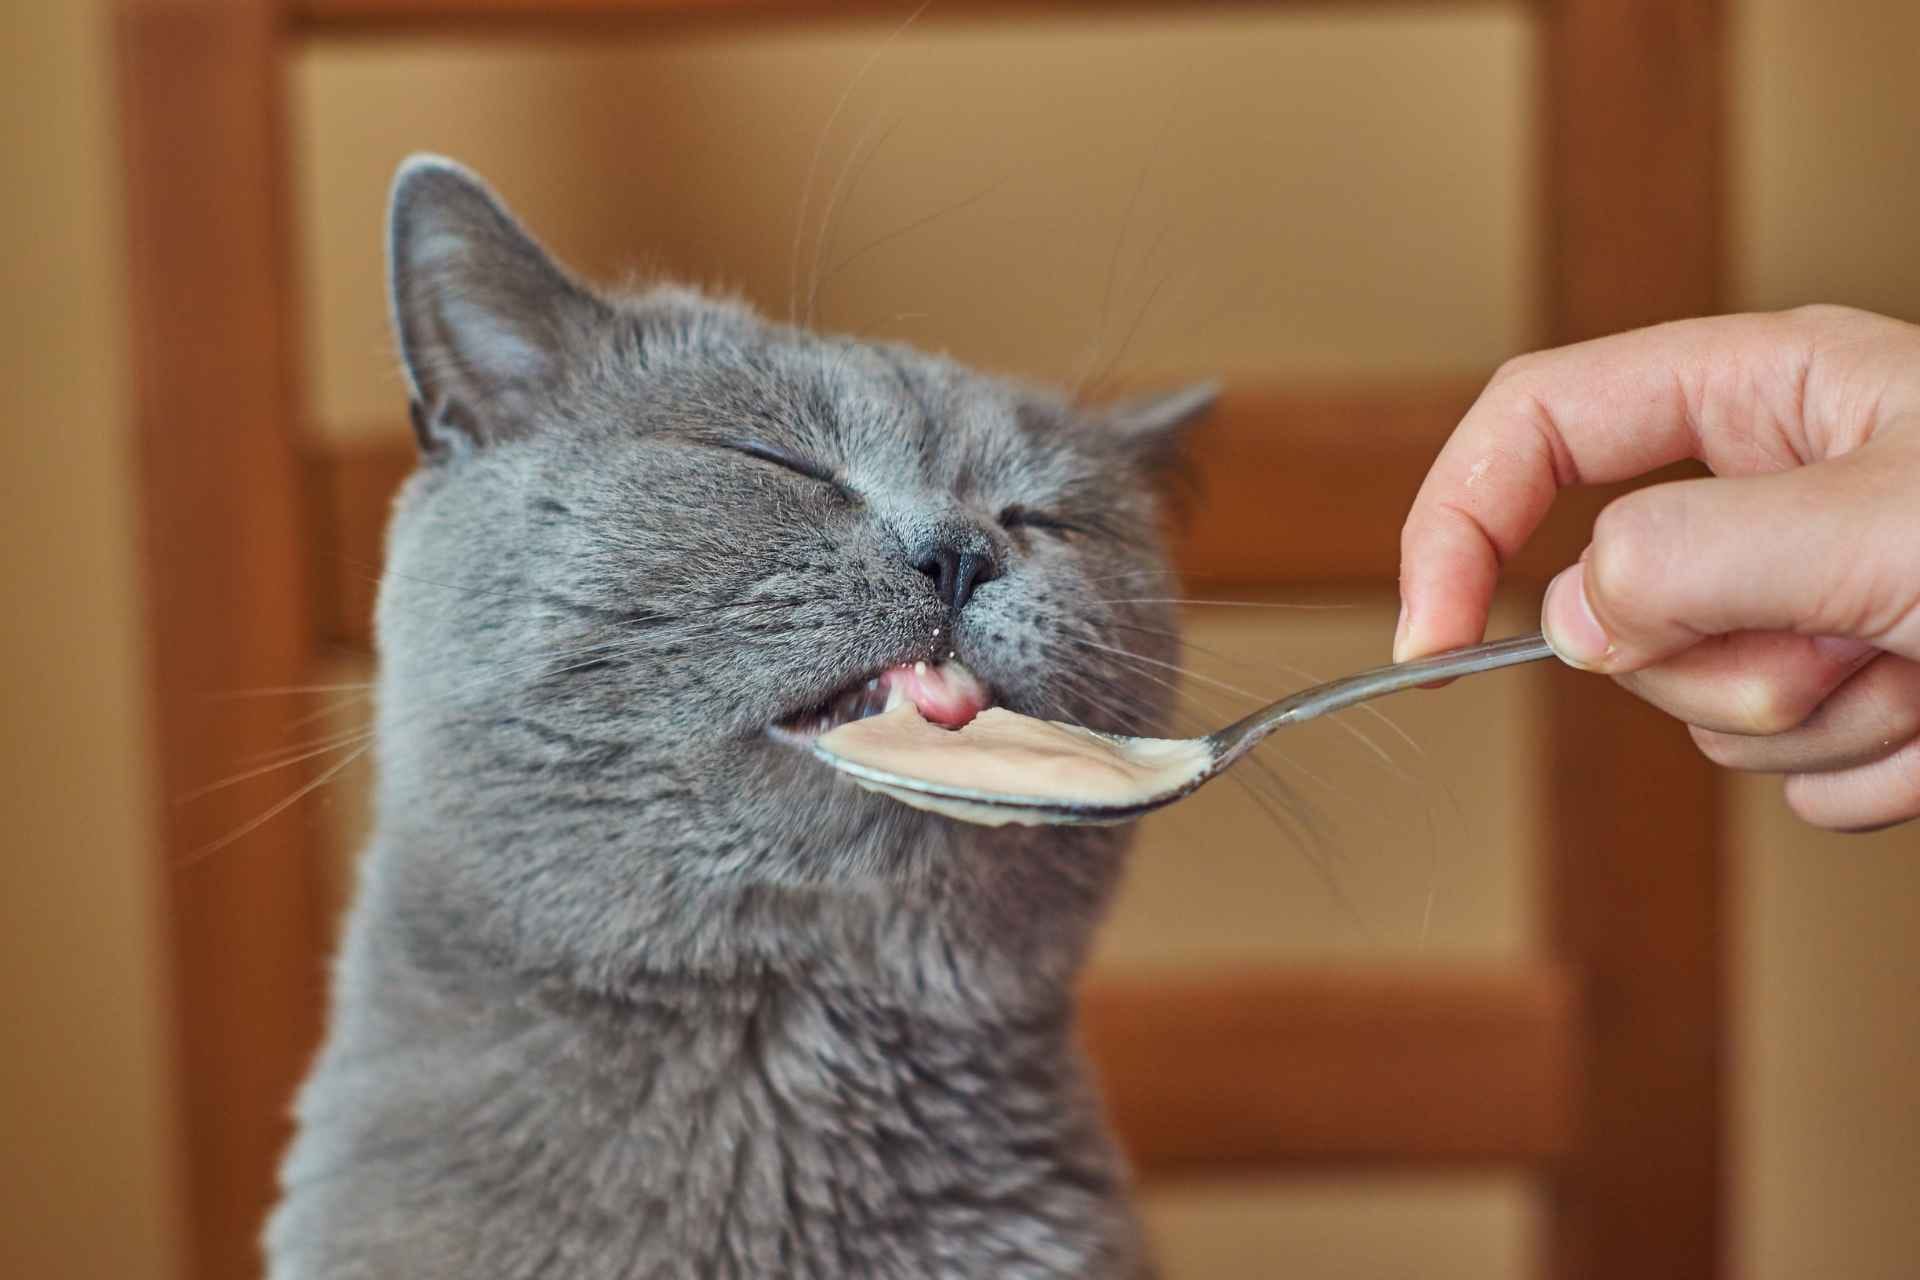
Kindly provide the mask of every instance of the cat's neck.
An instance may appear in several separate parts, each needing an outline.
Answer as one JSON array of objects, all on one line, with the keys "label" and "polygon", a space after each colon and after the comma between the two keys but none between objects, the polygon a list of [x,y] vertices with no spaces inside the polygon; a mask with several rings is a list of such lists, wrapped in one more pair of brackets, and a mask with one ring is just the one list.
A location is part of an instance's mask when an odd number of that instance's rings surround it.
[{"label": "cat's neck", "polygon": [[583,877],[550,874],[499,887],[523,866],[559,862],[550,849],[531,859],[514,844],[448,846],[436,831],[413,831],[379,842],[370,857],[358,911],[439,980],[547,986],[589,997],[645,1003],[673,990],[753,990],[786,986],[845,993],[850,1002],[915,1010],[943,1025],[1050,1016],[1062,1008],[1086,956],[1124,845],[1116,833],[1100,828],[997,831],[940,828],[936,847],[877,847],[848,852],[845,862],[887,868],[887,874],[822,883],[788,883],[682,873],[677,867],[714,856],[687,850],[673,858],[612,854],[628,870],[617,894],[582,892]]},{"label": "cat's neck", "polygon": [[383,1142],[395,1131],[435,1133],[431,1148],[403,1145],[401,1160],[433,1165],[404,1172],[472,1211],[460,1228],[480,1239],[555,1232],[554,1215],[595,1236],[594,1256],[658,1259],[666,1270],[700,1261],[716,1273],[920,1274],[885,1262],[977,1246],[970,1233],[1012,1231],[1024,1248],[1073,1262],[1062,1274],[1128,1274],[1140,1255],[1136,1228],[1125,1204],[1123,1167],[1103,1134],[1096,1101],[1073,1043],[1067,996],[1014,1011],[930,1009],[800,975],[760,972],[723,980],[689,975],[639,974],[618,998],[436,971],[402,946],[394,929],[362,912],[343,958],[336,1032],[302,1109],[367,1110],[353,1129],[368,1136],[366,1150],[296,1152],[289,1177],[326,1176],[321,1158],[346,1161],[378,1185]]}]

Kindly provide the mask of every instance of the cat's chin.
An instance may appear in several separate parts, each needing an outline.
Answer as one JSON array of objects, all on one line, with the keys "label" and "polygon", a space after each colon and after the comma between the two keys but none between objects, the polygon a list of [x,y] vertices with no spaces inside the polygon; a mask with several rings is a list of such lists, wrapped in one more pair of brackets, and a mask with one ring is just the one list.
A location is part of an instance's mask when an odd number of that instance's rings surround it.
[{"label": "cat's chin", "polygon": [[769,726],[768,735],[779,741],[804,746],[841,725],[880,714],[909,701],[928,722],[958,730],[995,703],[991,688],[958,660],[938,663],[919,662],[890,667],[849,684],[822,702],[785,717]]}]

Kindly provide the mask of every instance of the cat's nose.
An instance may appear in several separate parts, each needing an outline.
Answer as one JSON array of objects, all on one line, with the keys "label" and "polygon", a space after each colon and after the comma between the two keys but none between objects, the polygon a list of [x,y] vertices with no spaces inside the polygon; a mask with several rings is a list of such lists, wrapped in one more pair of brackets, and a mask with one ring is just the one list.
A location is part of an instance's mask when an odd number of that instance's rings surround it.
[{"label": "cat's nose", "polygon": [[991,553],[943,542],[923,552],[915,562],[915,568],[934,581],[938,597],[955,613],[965,606],[978,586],[998,576],[999,566]]}]

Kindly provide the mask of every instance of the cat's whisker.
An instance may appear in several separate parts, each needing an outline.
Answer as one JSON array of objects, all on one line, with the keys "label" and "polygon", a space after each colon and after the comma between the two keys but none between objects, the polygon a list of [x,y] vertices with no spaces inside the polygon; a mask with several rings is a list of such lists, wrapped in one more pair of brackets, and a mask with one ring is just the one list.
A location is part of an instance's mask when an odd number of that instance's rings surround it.
[{"label": "cat's whisker", "polygon": [[[1067,688],[1073,693],[1082,696],[1113,721],[1114,728],[1104,731],[1137,736],[1151,728],[1143,722],[1142,713],[1127,701],[1127,692],[1099,673],[1080,666],[1066,680]],[[1200,725],[1199,717],[1190,709],[1180,706],[1177,699],[1169,708],[1169,715]],[[1040,647],[1043,653],[1067,658],[1066,652],[1042,641]]]},{"label": "cat's whisker", "polygon": [[[1344,712],[1328,718],[1359,741],[1378,757],[1389,773],[1403,781],[1417,784],[1419,780],[1408,774],[1388,752],[1357,727],[1344,718]],[[1363,703],[1354,709],[1369,715],[1397,736],[1416,756],[1424,758],[1426,753],[1404,729],[1377,708]],[[1320,679],[1304,669],[1283,663],[1277,665],[1311,684],[1318,684]]]},{"label": "cat's whisker", "polygon": [[[282,732],[289,732],[315,721],[337,713],[372,698],[375,687],[374,682],[344,682],[328,684],[288,685],[215,692],[207,696],[214,701],[231,701],[286,696],[302,696],[330,692],[349,691],[346,697],[325,701],[318,707],[287,722]],[[279,748],[264,755],[276,754]]]},{"label": "cat's whisker", "polygon": [[[235,784],[360,744],[348,757],[249,823],[184,858],[181,865],[189,865],[245,837],[320,785],[324,784],[370,749],[380,726],[369,726],[335,735],[287,759],[271,762],[206,785],[178,798],[174,803],[185,804]],[[444,711],[456,695],[549,666],[558,658],[545,654],[538,662],[512,665],[444,691],[414,712],[389,723],[390,728],[410,723],[432,712]],[[584,661],[541,673],[536,679],[543,680],[602,662],[606,655],[599,654]],[[619,641],[588,646],[560,656],[565,657],[603,649],[619,650]]]},{"label": "cat's whisker", "polygon": [[290,732],[312,723],[344,712],[358,704],[370,703],[376,695],[376,687],[370,684],[365,692],[330,701],[288,722],[284,731]]},{"label": "cat's whisker", "polygon": [[[1300,824],[1303,836],[1300,848],[1307,863],[1314,872],[1331,899],[1352,924],[1369,940],[1377,943],[1379,939],[1376,932],[1335,873],[1330,854],[1332,844],[1321,827],[1304,825],[1299,816],[1283,806],[1276,806],[1258,792],[1248,787],[1248,793],[1276,824],[1284,825],[1288,820]],[[1314,849],[1319,851],[1320,856],[1315,856]]]},{"label": "cat's whisker", "polygon": [[[1097,324],[1077,364],[1084,366],[1072,380],[1070,395],[1075,402],[1083,401],[1088,376],[1098,364],[1109,324],[1121,258],[1133,224],[1133,218],[1151,173],[1164,151],[1165,142],[1181,103],[1176,101],[1162,118],[1146,148],[1145,155],[1126,204],[1109,258]],[[1136,277],[1158,247],[1170,223],[1164,223],[1154,242],[1129,276]]]},{"label": "cat's whisker", "polygon": [[[1246,761],[1254,767],[1272,774],[1266,763],[1267,755],[1293,768],[1309,781],[1343,800],[1353,800],[1349,794],[1301,764],[1292,756],[1273,749],[1270,737]],[[1194,717],[1198,731],[1196,736],[1204,736],[1215,731],[1238,714],[1234,709],[1221,710],[1216,704],[1209,704],[1209,712],[1217,718],[1209,721]],[[1199,691],[1188,686],[1167,686],[1178,688],[1182,698],[1199,703]],[[1165,685],[1168,683],[1149,671],[1133,666],[1132,670],[1139,676]],[[1286,794],[1293,790],[1282,780],[1273,775],[1273,781]],[[1116,653],[1115,657],[1124,663],[1141,655],[1123,655]]]},{"label": "cat's whisker", "polygon": [[1178,582],[1179,570],[1169,567],[1137,569],[1106,575],[1095,575],[1080,579],[1081,584],[1089,586],[1109,582],[1147,577],[1162,577]]},{"label": "cat's whisker", "polygon": [[[1232,776],[1276,824],[1289,831],[1305,856],[1330,861],[1332,848],[1317,820],[1312,806],[1260,759],[1250,756],[1245,763],[1254,767],[1253,772],[1235,771]],[[1112,719],[1114,726],[1103,731],[1137,736],[1147,728],[1118,706],[1120,694],[1107,696],[1084,686],[1075,686],[1073,694],[1094,705]],[[1203,735],[1210,728],[1200,714],[1177,705],[1168,711],[1174,729]],[[1095,728],[1072,716],[1059,697],[1048,698],[1058,713],[1056,719],[1085,728]],[[1256,783],[1264,780],[1273,790],[1270,796]]]},{"label": "cat's whisker", "polygon": [[[1251,673],[1262,673],[1264,669],[1256,664],[1199,645],[1178,632],[1108,619],[1105,624],[1118,628],[1177,639],[1185,649],[1205,655]],[[1405,772],[1392,757],[1360,730],[1343,719],[1345,712],[1326,717],[1359,741],[1381,760],[1391,774],[1403,781],[1414,782],[1418,781]],[[1418,756],[1424,757],[1426,753],[1404,729],[1378,709],[1368,704],[1362,704],[1353,709],[1371,715],[1397,736]],[[1322,683],[1322,678],[1293,664],[1276,662],[1272,665],[1299,678],[1307,685]]]},{"label": "cat's whisker", "polygon": [[1264,308],[1277,292],[1277,287],[1271,283],[1256,285],[1250,278],[1224,292],[1220,302],[1213,310],[1182,333],[1181,340],[1187,343],[1198,337],[1213,325],[1247,304],[1251,295],[1258,307]]},{"label": "cat's whisker", "polygon": [[[1297,847],[1326,886],[1332,898],[1347,911],[1354,923],[1366,931],[1365,921],[1338,883],[1333,870],[1337,847],[1327,833],[1319,811],[1275,773],[1261,754],[1249,756],[1243,763],[1252,767],[1275,791],[1271,796],[1254,784],[1254,779],[1236,771],[1232,774],[1266,816],[1280,828],[1291,832]],[[1192,691],[1180,689],[1142,670],[1137,673],[1175,691],[1177,700],[1173,712],[1176,719],[1185,718],[1197,724],[1201,736],[1216,727],[1178,706],[1178,700],[1192,697]],[[1344,794],[1282,753],[1273,754],[1337,796]]]},{"label": "cat's whisker", "polygon": [[[1080,639],[1069,633],[1062,632],[1057,635],[1066,642],[1087,647],[1101,648],[1122,661],[1136,674],[1174,693],[1177,699],[1198,700],[1195,691],[1163,677],[1138,664],[1154,661],[1124,650],[1102,646]],[[1209,732],[1219,724],[1215,724],[1204,731]],[[1181,670],[1183,675],[1192,674]]]},{"label": "cat's whisker", "polygon": [[182,805],[190,803],[240,783],[302,763],[356,745],[372,737],[374,731],[370,728],[342,735],[311,749],[301,751],[285,759],[259,765],[195,789],[176,798],[175,805]]},{"label": "cat's whisker", "polygon": [[[1193,641],[1180,631],[1125,622],[1117,619],[1109,618],[1102,620],[1102,625],[1139,633],[1172,639],[1179,643],[1183,651],[1201,654],[1250,673],[1264,674],[1264,669],[1251,662],[1233,657]],[[1279,664],[1283,670],[1293,671],[1292,668]]]},{"label": "cat's whisker", "polygon": [[[1267,667],[1244,658],[1234,656],[1197,643],[1180,631],[1143,625],[1107,618],[1100,624],[1123,630],[1173,639],[1179,643],[1183,651],[1202,655],[1250,674],[1264,676],[1269,674]],[[1300,677],[1308,684],[1321,682],[1299,668],[1284,663],[1273,663],[1275,668]]]},{"label": "cat's whisker", "polygon": [[1362,703],[1356,710],[1367,712],[1379,723],[1391,732],[1417,756],[1424,759],[1428,753],[1412,735],[1382,710]]},{"label": "cat's whisker", "polygon": [[1263,705],[1270,703],[1275,699],[1239,687],[1206,675],[1179,664],[1169,662],[1103,643],[1072,632],[1061,632],[1062,637],[1085,646],[1175,672],[1188,678]]},{"label": "cat's whisker", "polygon": [[1097,323],[1082,355],[1077,362],[1085,366],[1074,378],[1071,385],[1071,398],[1077,402],[1082,400],[1082,388],[1097,362],[1110,317],[1112,298],[1117,278],[1120,259],[1132,222],[1132,217],[1152,166],[1151,154],[1142,165],[1122,215],[1121,222],[1110,256]]},{"label": "cat's whisker", "polygon": [[[1080,655],[1070,654],[1054,641],[1071,644],[1081,648],[1100,647],[1086,642],[1063,630],[1052,633],[1051,638],[1039,641],[1044,650],[1060,655],[1078,670],[1082,676],[1091,677],[1096,674],[1088,669]],[[1104,650],[1119,659],[1126,665],[1122,668],[1174,693],[1177,701],[1187,697],[1192,692],[1131,661],[1134,655],[1115,649]]]},{"label": "cat's whisker", "polygon": [[[1289,755],[1273,750],[1270,739],[1259,748],[1295,769],[1310,781],[1342,799],[1352,799],[1344,791],[1299,763]],[[1216,718],[1201,725],[1200,732],[1202,736],[1218,729],[1225,723],[1237,717],[1240,712],[1232,708],[1221,709],[1213,703],[1208,709]],[[1191,687],[1180,686],[1181,696],[1199,702],[1199,692]],[[1248,759],[1257,768],[1266,768],[1264,760],[1258,753]],[[1135,667],[1136,671],[1144,677],[1166,684],[1152,673]],[[1143,655],[1127,654],[1121,661],[1138,661]],[[1275,776],[1275,783],[1286,791],[1286,784]],[[1187,671],[1189,678],[1197,677],[1197,673]]]},{"label": "cat's whisker", "polygon": [[[1051,708],[1054,717],[1062,722],[1092,731],[1133,735],[1140,728],[1138,711],[1115,699],[1104,695],[1095,688],[1076,682],[1068,692],[1059,692],[1042,695],[1043,706]],[[1075,716],[1068,707],[1069,696],[1088,704],[1093,711],[1108,722],[1106,728],[1089,724],[1082,718]]]},{"label": "cat's whisker", "polygon": [[[839,275],[866,255],[953,214],[960,212],[990,197],[1006,185],[1011,176],[1004,176],[970,195],[941,207],[885,234],[870,240],[845,255],[814,283],[814,294],[830,285]],[[813,304],[813,297],[809,298],[809,315]]]},{"label": "cat's whisker", "polygon": [[229,700],[348,691],[365,691],[374,688],[373,682],[345,682],[339,683],[270,686],[217,692],[207,695],[214,700]]},{"label": "cat's whisker", "polygon": [[[1165,687],[1175,694],[1176,702],[1202,702],[1196,690],[1173,683],[1138,665],[1142,661],[1154,661],[1144,656],[1109,647],[1108,652],[1127,665],[1134,674]],[[1210,707],[1209,714],[1217,717],[1210,722],[1192,716],[1198,728],[1194,736],[1205,736],[1219,728],[1221,724],[1237,718],[1237,713],[1231,710],[1222,711]],[[1258,754],[1248,757],[1248,763],[1266,774],[1277,789],[1291,800],[1299,800]],[[1345,796],[1341,791],[1282,754],[1275,753],[1308,778],[1337,795]],[[1206,680],[1194,672],[1183,670],[1183,674],[1192,679]]]},{"label": "cat's whisker", "polygon": [[[1175,584],[1214,585],[1226,588],[1245,586],[1245,579],[1237,574],[1201,573],[1173,563],[1154,567],[1142,567],[1105,575],[1089,575],[1078,580],[1084,585],[1137,577],[1163,577],[1173,580]],[[1354,608],[1359,606],[1352,603],[1343,603],[1336,606],[1317,606],[1326,607]],[[1241,604],[1263,602],[1249,601],[1242,597],[1229,602]]]},{"label": "cat's whisker", "polygon": [[[1158,294],[1174,273],[1166,272],[1161,275],[1149,293],[1122,343],[1104,368],[1088,382],[1084,376],[1075,391],[1075,399],[1090,399],[1098,397],[1114,368],[1124,356],[1132,341],[1134,333]],[[1152,241],[1136,262],[1132,274],[1135,279],[1148,270],[1162,247],[1173,224],[1171,219],[1162,222]]]},{"label": "cat's whisker", "polygon": [[814,243],[809,271],[808,294],[803,323],[809,327],[814,323],[816,301],[820,288],[821,262],[839,238],[835,215],[841,210],[843,195],[849,201],[867,167],[907,118],[903,113],[888,124],[869,150],[862,151],[880,121],[872,121],[857,141],[831,191]]},{"label": "cat's whisker", "polygon": [[341,562],[368,571],[364,580],[371,583],[378,583],[382,577],[397,578],[411,583],[440,588],[468,597],[481,597],[536,604],[544,603],[541,594],[515,592],[469,583],[454,583],[401,572],[374,563],[343,557]]},{"label": "cat's whisker", "polygon": [[1265,609],[1289,611],[1319,611],[1350,610],[1360,606],[1346,603],[1305,603],[1174,597],[1134,597],[1096,600],[1092,603],[1108,605],[1135,605],[1144,604],[1231,608]]},{"label": "cat's whisker", "polygon": [[[1314,808],[1260,762],[1251,759],[1246,763],[1262,765],[1262,776],[1274,787],[1275,795],[1268,796],[1256,786],[1253,778],[1235,772],[1237,782],[1266,817],[1287,836],[1324,881],[1332,879],[1332,845]],[[1073,694],[1097,707],[1105,706],[1116,723],[1112,732],[1131,732],[1140,727],[1130,724],[1127,715],[1114,713],[1111,702],[1088,688],[1076,685]],[[1054,719],[1083,728],[1093,728],[1072,715],[1061,695],[1044,695],[1043,708],[1052,710]],[[1177,728],[1182,719],[1198,726],[1198,716],[1177,706],[1169,711]],[[1346,896],[1330,885],[1331,896],[1339,903]]]},{"label": "cat's whisker", "polygon": [[[1176,721],[1185,720],[1195,736],[1204,736],[1218,727],[1220,720],[1208,721],[1186,704],[1198,701],[1195,691],[1173,684],[1147,670],[1132,667],[1134,675],[1153,681],[1175,694],[1170,713]],[[1269,782],[1277,793],[1276,802],[1284,809],[1310,810],[1311,806],[1278,776],[1264,759],[1254,754],[1245,762]],[[1274,753],[1314,781],[1338,795],[1343,794],[1281,753]],[[1113,687],[1118,695],[1118,688],[1081,665],[1075,668],[1079,677],[1096,679],[1104,687]],[[1323,833],[1315,829],[1314,838],[1323,848],[1323,854],[1330,856]],[[1251,779],[1236,772],[1239,783],[1250,791],[1255,790]],[[1304,833],[1308,825],[1303,816],[1300,821]],[[1052,646],[1043,641],[1043,648],[1053,650]],[[1124,731],[1137,734],[1137,730],[1128,728]]]},{"label": "cat's whisker", "polygon": [[371,724],[363,724],[350,729],[337,728],[314,738],[295,743],[285,743],[267,750],[253,753],[237,762],[242,768],[283,759],[290,754],[340,740],[343,736],[370,728]]},{"label": "cat's whisker", "polygon": [[1428,872],[1419,939],[1419,945],[1423,950],[1430,939],[1433,913],[1439,885],[1440,845],[1437,831],[1430,807],[1422,812],[1428,834]]},{"label": "cat's whisker", "polygon": [[[1108,625],[1178,639],[1187,649],[1257,674],[1261,669],[1253,664],[1198,645],[1177,633],[1109,619]],[[1414,783],[1419,782],[1399,767],[1397,762],[1365,733],[1345,720],[1342,715],[1336,714],[1327,718],[1363,745],[1383,762],[1390,774],[1405,782]],[[1364,705],[1357,709],[1371,712],[1404,740],[1419,755],[1425,754],[1407,733],[1382,713]],[[1312,674],[1290,664],[1278,663],[1280,669],[1298,676],[1309,684],[1320,683]],[[1189,676],[1205,681],[1210,678],[1188,671]],[[1247,696],[1258,698],[1263,696],[1248,692]],[[1132,655],[1140,659],[1144,655]]]},{"label": "cat's whisker", "polygon": [[[1339,850],[1326,833],[1324,820],[1317,806],[1278,773],[1272,762],[1276,760],[1299,773],[1309,782],[1343,800],[1352,799],[1347,794],[1298,762],[1293,756],[1263,744],[1259,750],[1248,755],[1231,774],[1240,786],[1256,797],[1263,796],[1288,819],[1303,843],[1303,853],[1318,860],[1330,868],[1339,858]],[[1217,726],[1217,721],[1210,723],[1197,714],[1188,712],[1186,718],[1194,736],[1203,736]],[[1264,789],[1256,785],[1256,781],[1265,783]]]},{"label": "cat's whisker", "polygon": [[790,261],[787,317],[790,324],[799,323],[798,311],[801,251],[813,188],[827,140],[844,109],[862,82],[894,44],[932,4],[932,0],[924,0],[870,53],[841,93],[816,139],[805,175],[796,212]]},{"label": "cat's whisker", "polygon": [[1105,366],[1086,389],[1085,394],[1090,397],[1097,397],[1115,372],[1120,367],[1153,306],[1166,286],[1178,273],[1172,271],[1163,274],[1156,280],[1135,316],[1121,344]]},{"label": "cat's whisker", "polygon": [[[624,642],[606,641],[545,655],[532,662],[516,662],[488,670],[476,679],[462,682],[429,701],[421,711],[394,721],[395,725],[405,724],[427,710],[442,707],[455,695],[483,687],[487,684],[516,677],[566,659],[602,650],[614,650]],[[319,744],[336,740],[346,734],[373,732],[370,727],[364,730],[348,730],[308,742],[274,749],[269,756],[288,751],[300,751]],[[363,701],[373,696],[370,685],[369,692],[326,708],[291,724],[289,728],[344,708],[352,702]],[[228,784],[220,781],[180,798],[185,801]],[[551,674],[560,674],[575,668],[563,666]]]},{"label": "cat's whisker", "polygon": [[[1152,661],[1144,656],[1109,647],[1106,651],[1123,662],[1133,662],[1133,673],[1175,691],[1179,697],[1198,701],[1196,691],[1172,684],[1137,665],[1138,661]],[[1312,772],[1288,755],[1271,750],[1270,741],[1261,748],[1295,769],[1310,781],[1344,800],[1353,799],[1346,792]],[[1248,757],[1248,762],[1258,769],[1264,770],[1283,793],[1291,794],[1291,789],[1270,770],[1262,756],[1257,753]],[[1218,729],[1223,721],[1235,717],[1235,712],[1229,711],[1216,713],[1223,717],[1210,722],[1200,722],[1198,736],[1204,736]],[[1187,669],[1180,669],[1187,677],[1203,681],[1207,678]]]},{"label": "cat's whisker", "polygon": [[[1437,898],[1439,870],[1439,841],[1430,804],[1422,809],[1422,816],[1428,835],[1428,869],[1421,936],[1424,941],[1430,931],[1433,906]],[[1330,717],[1337,726],[1379,758],[1391,776],[1410,785],[1422,785],[1422,781],[1403,770],[1384,749],[1356,726],[1346,722],[1343,717]],[[1278,753],[1274,753],[1281,760],[1333,794],[1350,801],[1352,797],[1325,780],[1317,777],[1296,761]],[[1109,646],[1100,646],[1121,662],[1147,662],[1166,666],[1147,656]],[[1464,825],[1465,817],[1457,795],[1442,779],[1437,782],[1458,820]],[[1355,924],[1372,936],[1372,930],[1336,886],[1329,884],[1329,889],[1339,895]],[[1381,716],[1390,729],[1402,737],[1417,754],[1426,754],[1400,726]],[[1269,768],[1266,773],[1294,806],[1302,803]],[[1314,833],[1316,847],[1330,858],[1333,845],[1316,826]],[[1288,664],[1278,665],[1305,680],[1317,682],[1312,673]],[[1193,646],[1175,633],[1143,626],[1136,629],[1180,640]],[[1246,763],[1265,769],[1265,763],[1260,752],[1248,757]],[[1086,640],[1063,636],[1072,643],[1087,644]],[[1256,797],[1256,801],[1273,813],[1262,797]],[[1330,878],[1325,869],[1317,867],[1322,873],[1323,881]],[[1153,680],[1151,673],[1141,670],[1140,675]],[[1232,664],[1236,660],[1220,655],[1215,655]],[[1184,673],[1191,678],[1199,675],[1189,670]],[[1290,804],[1282,804],[1282,808],[1292,813]],[[1130,624],[1113,622],[1117,626],[1126,627]],[[1203,733],[1217,726],[1208,726]]]},{"label": "cat's whisker", "polygon": [[194,864],[242,839],[284,812],[305,797],[336,778],[369,750],[370,746],[363,745],[263,813],[227,834],[181,858],[176,865],[183,868]]}]

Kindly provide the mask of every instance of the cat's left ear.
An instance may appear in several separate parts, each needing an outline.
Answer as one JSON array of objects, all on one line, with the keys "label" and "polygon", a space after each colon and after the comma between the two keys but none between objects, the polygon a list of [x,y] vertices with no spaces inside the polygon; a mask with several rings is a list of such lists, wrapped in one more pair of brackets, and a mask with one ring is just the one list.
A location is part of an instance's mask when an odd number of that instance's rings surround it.
[{"label": "cat's left ear", "polygon": [[1206,381],[1170,391],[1134,397],[1108,406],[1104,415],[1111,427],[1137,456],[1153,467],[1177,467],[1182,460],[1192,428],[1209,414],[1220,396],[1220,384]]},{"label": "cat's left ear", "polygon": [[612,314],[607,304],[575,280],[536,243],[478,177],[450,160],[424,155],[408,158],[395,177],[389,211],[390,286],[394,325],[411,389],[414,426],[425,457],[438,459],[526,433],[570,366],[589,348]]}]

